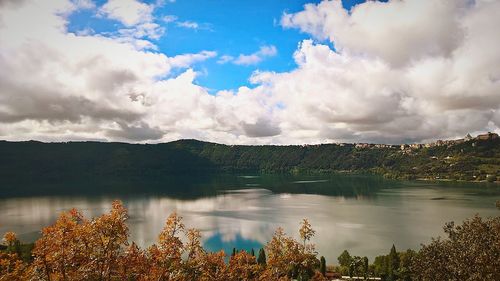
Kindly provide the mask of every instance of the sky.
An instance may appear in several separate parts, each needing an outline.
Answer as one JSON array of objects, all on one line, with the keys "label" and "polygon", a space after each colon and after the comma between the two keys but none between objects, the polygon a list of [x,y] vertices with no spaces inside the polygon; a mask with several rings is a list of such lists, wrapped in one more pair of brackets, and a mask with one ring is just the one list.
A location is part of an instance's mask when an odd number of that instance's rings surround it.
[{"label": "sky", "polygon": [[242,0],[146,0],[0,0],[0,140],[76,141],[86,140],[155,143],[190,138],[228,144],[303,144],[341,142],[410,143],[462,137],[487,131],[500,132],[500,37],[498,33],[500,0],[391,0],[387,1],[339,0],[322,1]]}]

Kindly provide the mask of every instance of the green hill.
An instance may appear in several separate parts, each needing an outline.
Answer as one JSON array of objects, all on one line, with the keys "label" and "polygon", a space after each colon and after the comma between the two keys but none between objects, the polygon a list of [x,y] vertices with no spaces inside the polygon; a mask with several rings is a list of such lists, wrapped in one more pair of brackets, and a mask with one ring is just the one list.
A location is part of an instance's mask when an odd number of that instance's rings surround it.
[{"label": "green hill", "polygon": [[500,174],[500,139],[483,140],[474,139],[460,143],[416,148],[412,149],[407,147],[403,150],[398,146],[388,146],[341,144],[331,144],[296,146],[260,146],[226,145],[190,140],[181,140],[168,143],[154,144],[138,144],[85,142],[45,143],[33,141],[21,142],[0,141],[0,176],[3,181],[50,179],[54,180],[70,177],[138,177],[177,174],[248,171],[266,173],[323,173],[344,172],[381,174],[391,178],[414,179],[418,178],[478,181],[484,180],[495,181]]}]

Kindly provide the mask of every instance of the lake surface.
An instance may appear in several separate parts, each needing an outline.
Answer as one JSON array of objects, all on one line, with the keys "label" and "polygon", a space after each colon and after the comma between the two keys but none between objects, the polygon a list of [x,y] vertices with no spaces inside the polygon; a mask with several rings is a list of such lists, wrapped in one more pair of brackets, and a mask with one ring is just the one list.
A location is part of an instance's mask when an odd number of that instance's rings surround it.
[{"label": "lake surface", "polygon": [[97,216],[109,210],[112,200],[121,199],[129,210],[130,218],[128,222],[132,240],[145,247],[154,243],[168,215],[175,210],[183,217],[186,227],[195,227],[202,231],[204,246],[210,250],[224,249],[229,254],[233,247],[250,250],[262,247],[270,238],[277,227],[282,226],[288,234],[298,237],[298,227],[302,218],[308,218],[317,232],[314,240],[320,255],[324,255],[329,263],[337,263],[336,259],[345,248],[355,255],[373,257],[388,252],[394,242],[398,250],[418,249],[421,243],[428,243],[431,237],[443,235],[442,226],[449,221],[459,222],[477,213],[483,216],[499,216],[500,211],[495,208],[495,201],[500,199],[500,189],[498,185],[459,183],[439,183],[390,181],[371,176],[350,176],[344,175],[324,176],[228,175],[206,176],[191,175],[166,178],[155,182],[133,181],[98,182],[91,179],[52,184],[1,185],[0,190],[0,234],[9,231],[15,231],[23,241],[32,241],[38,237],[40,229],[54,222],[60,212],[74,207],[82,211],[87,216]]}]

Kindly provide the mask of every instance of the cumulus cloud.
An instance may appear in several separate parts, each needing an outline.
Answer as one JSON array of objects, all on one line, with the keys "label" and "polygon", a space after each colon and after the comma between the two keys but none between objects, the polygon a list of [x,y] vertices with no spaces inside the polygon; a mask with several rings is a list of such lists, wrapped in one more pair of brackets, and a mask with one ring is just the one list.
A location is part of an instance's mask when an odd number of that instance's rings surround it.
[{"label": "cumulus cloud", "polygon": [[151,22],[153,17],[152,14],[153,10],[153,6],[134,0],[108,0],[100,9],[100,13],[101,13],[111,19],[118,20],[126,26],[133,26],[142,23]]},{"label": "cumulus cloud", "polygon": [[255,123],[242,123],[242,127],[246,135],[250,137],[266,137],[279,135],[281,133],[281,129],[270,120],[261,119],[257,119]]},{"label": "cumulus cloud", "polygon": [[133,141],[156,140],[161,139],[166,132],[165,132],[158,128],[151,128],[147,123],[141,122],[136,125],[130,125],[123,122],[118,122],[117,124],[119,128],[117,129],[109,129],[106,131],[106,135],[114,139],[121,139],[127,141]]},{"label": "cumulus cloud", "polygon": [[[310,35],[313,39],[300,42],[294,56],[297,67],[287,72],[256,71],[249,79],[254,86],[212,94],[195,82],[197,73],[193,68],[194,64],[217,57],[217,52],[210,51],[172,56],[154,51],[154,45],[143,35],[123,31],[119,34],[67,33],[67,16],[78,9],[85,8],[73,1],[58,0],[47,2],[1,2],[0,11],[0,118],[2,138],[51,140],[100,139],[140,142],[149,141],[159,142],[183,138],[193,138],[225,143],[263,144],[268,143],[312,143],[338,141],[358,141],[398,143],[457,137],[480,131],[500,131],[500,58],[498,34],[500,2],[483,0],[471,1],[392,1],[381,3],[371,1],[358,5],[349,12],[344,11],[339,0],[306,5],[303,10],[293,14],[284,14],[281,23],[287,28],[295,28]],[[106,14],[122,21],[125,26],[139,32],[138,26],[155,23],[148,8],[142,6],[145,13],[131,16],[109,4]],[[254,54],[222,55],[217,62],[250,65],[277,54],[276,46],[263,46]]]},{"label": "cumulus cloud", "polygon": [[298,68],[290,73],[258,73],[252,78],[254,82],[267,84],[277,99],[281,99],[288,110],[283,110],[281,118],[286,121],[282,126],[293,128],[305,128],[313,135],[319,134],[330,139],[342,139],[348,129],[354,137],[348,139],[395,142],[410,141],[460,136],[470,131],[498,130],[498,126],[492,126],[494,113],[500,108],[499,82],[494,77],[498,77],[500,56],[495,46],[500,43],[494,29],[500,22],[493,14],[500,11],[500,3],[496,1],[408,1],[370,2],[356,6],[350,13],[342,8],[340,1],[324,1],[318,4],[307,4],[303,11],[293,14],[284,14],[281,21],[284,27],[297,28],[319,39],[326,39],[333,43],[336,49],[307,40],[300,45],[295,55]]},{"label": "cumulus cloud", "polygon": [[[119,29],[115,32],[111,32],[109,35],[124,42],[128,42],[145,49],[157,49],[155,45],[148,40],[156,40],[162,37],[166,30],[164,27],[155,22],[153,14],[154,11],[161,3],[146,4],[135,0],[109,0],[98,9],[98,15],[116,20],[122,23],[124,27]],[[78,9],[83,7],[77,6]],[[78,2],[82,2],[82,0],[78,0]]]},{"label": "cumulus cloud", "polygon": [[[91,35],[79,36],[65,31],[66,16],[79,7],[72,2],[66,1],[51,1],[50,5],[46,3],[35,2],[1,10],[0,14],[4,24],[0,28],[0,37],[5,39],[0,48],[0,121],[4,127],[8,125],[10,139],[21,139],[39,135],[43,131],[46,135],[73,136],[80,134],[88,138],[101,138],[106,135],[111,139],[128,139],[132,141],[151,139],[157,139],[163,135],[158,132],[162,120],[152,120],[148,112],[153,105],[150,101],[156,99],[151,89],[165,77],[169,77],[173,68],[184,69],[195,63],[214,57],[217,53],[206,51],[197,54],[185,54],[173,57],[169,57],[164,54],[144,51],[130,42],[124,41],[119,38]],[[33,26],[25,28],[27,22],[34,22]]]},{"label": "cumulus cloud", "polygon": [[324,1],[318,4],[309,4],[304,7],[304,11],[293,14],[284,14],[280,23],[287,28],[297,28],[320,39],[327,39],[335,43],[335,47],[342,52],[378,57],[389,63],[398,66],[426,56],[449,56],[462,42],[464,35],[464,29],[460,22],[470,4],[468,0],[423,1],[417,0],[393,1],[386,2],[369,1],[361,5],[355,6],[350,13],[342,8],[342,1]]}]

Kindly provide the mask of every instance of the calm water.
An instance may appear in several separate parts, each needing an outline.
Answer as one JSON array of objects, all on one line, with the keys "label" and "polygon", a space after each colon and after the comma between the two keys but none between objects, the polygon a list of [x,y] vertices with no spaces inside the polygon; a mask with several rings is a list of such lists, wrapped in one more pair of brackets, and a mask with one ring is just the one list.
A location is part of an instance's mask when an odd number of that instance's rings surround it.
[{"label": "calm water", "polygon": [[233,247],[241,249],[259,248],[268,241],[277,227],[282,226],[287,233],[298,236],[298,225],[302,218],[309,218],[317,232],[314,242],[321,254],[333,263],[342,250],[348,249],[352,254],[373,257],[387,252],[393,243],[401,250],[409,248],[418,249],[420,244],[429,242],[432,236],[442,235],[442,227],[445,222],[453,220],[458,222],[477,213],[483,216],[499,216],[500,211],[495,208],[494,202],[500,199],[500,188],[496,185],[384,181],[378,177],[360,176],[267,176],[242,175],[190,176],[167,178],[153,183],[135,182],[100,182],[79,180],[79,183],[44,184],[15,186],[9,185],[0,187],[0,234],[6,231],[16,231],[24,242],[35,240],[41,228],[53,223],[59,212],[75,207],[81,210],[88,216],[96,216],[109,210],[112,199],[121,199],[129,210],[131,239],[143,246],[147,246],[154,242],[168,215],[175,210],[183,216],[186,226],[202,230],[205,248],[212,250],[224,249],[229,253]]}]

